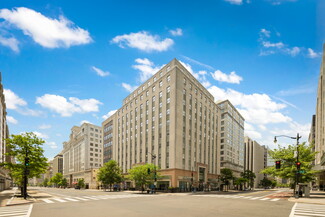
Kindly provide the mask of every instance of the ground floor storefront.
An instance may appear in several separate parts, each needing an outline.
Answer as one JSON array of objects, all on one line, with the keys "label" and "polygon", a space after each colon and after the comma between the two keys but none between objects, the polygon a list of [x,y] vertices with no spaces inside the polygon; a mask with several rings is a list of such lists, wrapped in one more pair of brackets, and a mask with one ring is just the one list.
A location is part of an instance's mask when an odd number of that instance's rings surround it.
[{"label": "ground floor storefront", "polygon": [[[207,166],[202,165],[197,168],[196,171],[185,170],[179,169],[171,169],[159,170],[158,172],[160,176],[156,183],[146,186],[146,188],[154,188],[159,191],[184,192],[192,191],[197,190],[195,191],[212,190],[217,190],[220,186],[219,179],[218,181],[219,176],[215,174],[211,174],[207,172]],[[136,187],[133,181],[127,180],[122,184],[122,189],[135,189]]]},{"label": "ground floor storefront", "polygon": [[98,189],[100,186],[99,182],[97,181],[97,177],[98,169],[92,169],[88,170],[85,170],[85,171],[67,174],[63,174],[64,178],[66,178],[68,183],[68,187],[76,187],[80,179],[84,179],[85,187],[87,189]]}]

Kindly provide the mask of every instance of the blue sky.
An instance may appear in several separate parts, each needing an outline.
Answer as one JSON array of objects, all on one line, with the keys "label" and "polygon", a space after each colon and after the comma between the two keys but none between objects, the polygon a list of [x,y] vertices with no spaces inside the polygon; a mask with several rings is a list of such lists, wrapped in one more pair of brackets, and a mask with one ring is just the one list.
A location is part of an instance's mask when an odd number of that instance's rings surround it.
[{"label": "blue sky", "polygon": [[[61,0],[44,2],[39,0],[30,1],[2,0],[0,4],[0,69],[6,97],[9,127],[12,134],[33,131],[46,140],[45,148],[47,157],[51,158],[62,149],[62,142],[68,140],[71,127],[85,121],[100,125],[104,118],[120,107],[124,98],[137,86],[161,67],[174,58],[179,59],[208,90],[214,95],[216,100],[229,98],[246,119],[246,134],[264,145],[274,147],[273,140],[274,135],[285,134],[293,136],[298,132],[303,136],[303,142],[308,139],[311,117],[315,110],[318,77],[325,34],[325,1],[303,0],[228,0],[194,1],[65,1]],[[281,139],[279,143],[289,143],[289,140]]]}]

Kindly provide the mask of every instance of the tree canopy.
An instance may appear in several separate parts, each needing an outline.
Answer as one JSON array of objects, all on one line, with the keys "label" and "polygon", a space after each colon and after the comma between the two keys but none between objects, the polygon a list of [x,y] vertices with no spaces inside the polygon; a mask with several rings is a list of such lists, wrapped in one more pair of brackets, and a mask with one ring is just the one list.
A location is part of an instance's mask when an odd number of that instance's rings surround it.
[{"label": "tree canopy", "polygon": [[123,178],[121,171],[122,171],[115,160],[110,160],[110,161],[104,164],[103,167],[100,168],[97,176],[98,180],[105,186],[106,189],[107,184],[110,188],[111,191],[112,187],[113,184],[122,182]]},{"label": "tree canopy", "polygon": [[248,183],[251,188],[254,187],[254,181],[256,177],[255,173],[249,170],[245,170],[245,171],[241,173],[241,177],[246,179]]},{"label": "tree canopy", "polygon": [[[129,179],[134,181],[137,187],[139,187],[143,190],[145,185],[148,185],[153,183],[155,179],[155,171],[159,170],[158,169],[157,166],[156,166],[152,164],[146,164],[142,165],[138,165],[129,170],[129,174],[128,177]],[[156,178],[158,179],[160,176],[158,172],[156,172]]]},{"label": "tree canopy", "polygon": [[[271,166],[263,170],[262,169],[262,173],[270,175],[274,177],[278,177],[288,179],[294,182],[296,176],[297,170],[297,165],[296,167],[297,158],[293,155],[297,149],[297,145],[290,145],[287,147],[281,147],[279,144],[278,149],[269,150],[269,156],[275,161],[281,161],[281,168],[276,170],[275,166]],[[314,180],[315,175],[316,171],[312,170],[312,163],[315,159],[316,152],[312,150],[313,145],[308,145],[305,143],[301,143],[303,144],[299,144],[298,151],[299,149],[299,161],[301,164],[299,174],[299,180],[304,183]]]},{"label": "tree canopy", "polygon": [[[44,151],[41,146],[46,142],[39,138],[33,133],[27,133],[29,132],[17,135],[12,135],[8,138],[6,140],[7,147],[9,151],[6,155],[14,157],[16,161],[16,163],[9,162],[5,162],[0,164],[10,171],[10,174],[13,178],[15,183],[21,186],[23,185],[23,179],[25,167],[27,168],[28,174],[28,178],[38,177],[39,178],[41,174],[45,173],[48,166],[47,159],[44,155]],[[29,164],[25,165],[26,158],[28,158]]]}]

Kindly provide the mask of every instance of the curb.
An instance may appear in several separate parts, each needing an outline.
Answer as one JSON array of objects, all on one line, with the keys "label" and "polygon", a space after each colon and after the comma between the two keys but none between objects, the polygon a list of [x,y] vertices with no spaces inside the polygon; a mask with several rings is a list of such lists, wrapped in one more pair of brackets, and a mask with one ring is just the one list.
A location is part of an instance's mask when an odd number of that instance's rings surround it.
[{"label": "curb", "polygon": [[14,195],[6,204],[6,206],[9,206],[22,205],[30,204],[36,202],[36,199],[31,196],[29,197],[34,201],[24,201],[20,203],[12,203],[12,202],[16,196],[16,194],[15,194],[17,190],[15,190]]},{"label": "curb", "polygon": [[325,201],[323,202],[314,201],[310,200],[312,201],[301,200],[293,198],[289,198],[288,200],[289,202],[300,203],[315,204],[325,205]]}]

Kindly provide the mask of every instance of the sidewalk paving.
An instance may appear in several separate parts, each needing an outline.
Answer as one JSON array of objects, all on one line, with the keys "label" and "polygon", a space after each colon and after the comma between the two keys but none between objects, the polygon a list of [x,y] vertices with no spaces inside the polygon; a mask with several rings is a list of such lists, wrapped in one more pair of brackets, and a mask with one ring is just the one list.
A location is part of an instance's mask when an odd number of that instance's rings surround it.
[{"label": "sidewalk paving", "polygon": [[7,206],[24,205],[33,203],[37,201],[37,199],[44,198],[50,198],[51,196],[51,195],[35,190],[32,189],[27,191],[29,196],[26,200],[22,197],[17,197],[20,195],[17,188],[14,189],[10,191],[8,190],[7,189],[6,194],[11,195],[11,199],[5,201],[7,202],[0,205],[3,206]]},{"label": "sidewalk paving", "polygon": [[317,191],[311,191],[310,196],[309,198],[302,197],[302,198],[297,199],[293,197],[289,198],[288,201],[293,202],[299,203],[303,203],[320,204],[325,205],[325,192]]}]

